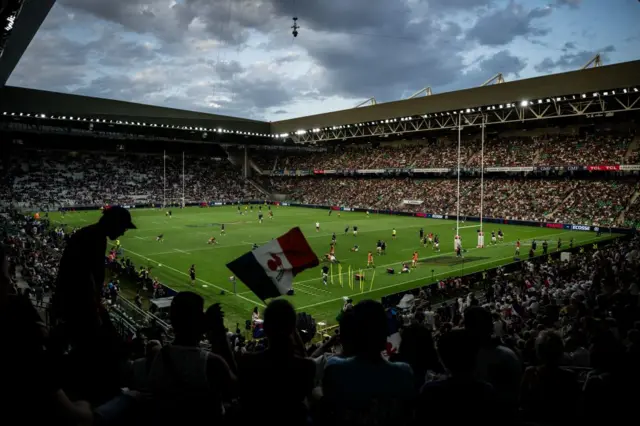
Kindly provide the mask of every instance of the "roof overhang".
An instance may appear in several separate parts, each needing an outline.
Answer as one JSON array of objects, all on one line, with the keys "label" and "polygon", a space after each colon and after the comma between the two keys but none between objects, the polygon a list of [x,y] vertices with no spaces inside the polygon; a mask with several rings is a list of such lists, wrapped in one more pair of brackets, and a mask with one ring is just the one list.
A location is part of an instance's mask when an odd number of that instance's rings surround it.
[{"label": "roof overhang", "polygon": [[372,122],[389,119],[416,116],[481,107],[489,105],[496,105],[550,97],[572,95],[616,88],[640,86],[640,60],[586,69],[558,74],[515,81],[411,99],[378,104],[364,107],[279,121],[271,123],[271,133],[276,135],[318,129]]},{"label": "roof overhang", "polygon": [[94,120],[98,119],[115,122],[142,122],[146,125],[169,126],[183,126],[208,129],[210,131],[217,129],[256,134],[270,134],[270,124],[266,122],[239,118],[142,104],[84,96],[15,87],[6,86],[0,90],[0,110],[7,112],[27,114],[34,116],[44,115],[48,117],[55,116],[75,117],[77,119]]},{"label": "roof overhang", "polygon": [[[37,1],[16,1],[10,2],[5,12],[12,14],[12,27],[7,37],[1,56],[0,65],[0,87],[3,87],[24,53],[31,41],[46,18],[49,12],[55,3],[55,0],[39,0]],[[5,22],[0,22],[1,26]]]}]

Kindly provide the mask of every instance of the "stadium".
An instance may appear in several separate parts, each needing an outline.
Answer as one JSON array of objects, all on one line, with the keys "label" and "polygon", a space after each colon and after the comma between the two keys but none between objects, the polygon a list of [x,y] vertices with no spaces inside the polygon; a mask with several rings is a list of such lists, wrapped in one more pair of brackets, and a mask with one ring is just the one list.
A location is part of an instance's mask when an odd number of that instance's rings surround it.
[{"label": "stadium", "polygon": [[[396,394],[373,387],[363,398],[383,401],[378,424],[409,423],[439,414],[412,405],[417,395],[437,402],[458,394],[503,404],[506,424],[550,424],[571,419],[604,418],[612,413],[589,407],[601,398],[612,404],[632,400],[625,387],[638,379],[639,311],[637,274],[640,219],[640,134],[640,60],[606,65],[598,54],[581,69],[511,81],[498,74],[481,86],[439,94],[427,87],[405,100],[377,103],[374,97],[355,108],[270,122],[11,86],[4,84],[55,2],[37,5],[32,1],[9,1],[2,4],[3,35],[0,39],[0,133],[1,137],[0,206],[6,274],[1,301],[27,297],[50,335],[35,355],[27,349],[10,358],[53,364],[67,375],[55,381],[73,399],[91,402],[77,407],[83,422],[137,422],[143,416],[156,423],[196,422],[205,411],[224,422],[247,422],[247,375],[277,382],[282,368],[284,380],[273,389],[295,401],[311,365],[320,372],[311,381],[326,393],[313,408],[265,416],[291,423],[372,424],[370,404],[349,396],[353,382],[369,383],[379,370],[336,362],[371,357],[401,363],[393,386],[412,388]],[[428,386],[468,374],[468,354],[487,357],[483,379],[446,390]],[[193,343],[206,365],[191,368],[192,358],[176,358],[186,370],[167,380],[169,350]],[[515,385],[496,378],[501,367],[515,369]],[[214,397],[191,382],[194,373],[216,389]],[[281,362],[259,357],[279,345],[285,353]],[[101,230],[97,253],[84,229]],[[231,396],[222,387],[237,376],[241,389]],[[131,380],[123,379],[123,358],[132,361]],[[155,368],[165,368],[161,386],[150,378]],[[2,322],[27,317],[7,308]],[[570,401],[554,402],[578,388]],[[29,394],[29,385],[20,385],[21,397]],[[138,364],[147,369],[138,383]],[[41,380],[39,367],[28,380]],[[551,407],[536,413],[535,403]]]}]

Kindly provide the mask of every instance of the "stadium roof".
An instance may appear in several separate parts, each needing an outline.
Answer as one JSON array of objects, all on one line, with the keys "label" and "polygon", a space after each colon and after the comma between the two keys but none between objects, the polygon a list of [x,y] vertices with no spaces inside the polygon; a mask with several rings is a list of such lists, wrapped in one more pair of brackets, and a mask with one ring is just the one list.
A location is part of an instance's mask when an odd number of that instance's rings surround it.
[{"label": "stadium roof", "polygon": [[271,134],[281,134],[327,127],[369,122],[394,118],[416,116],[483,106],[503,104],[550,97],[572,95],[614,89],[640,86],[640,61],[635,61],[574,71],[552,75],[532,78],[428,96],[379,104],[368,106],[274,122],[271,125]]},{"label": "stadium roof", "polygon": [[51,115],[60,115],[119,121],[139,121],[148,124],[180,125],[211,129],[221,128],[239,130],[246,132],[268,134],[270,131],[268,122],[176,109],[92,97],[6,86],[0,90],[0,109],[4,111]]},{"label": "stadium roof", "polygon": [[22,1],[24,0],[10,0],[3,4],[0,26],[2,33],[0,37],[0,88],[4,86],[10,75],[15,68],[29,44],[44,21],[56,0]]}]

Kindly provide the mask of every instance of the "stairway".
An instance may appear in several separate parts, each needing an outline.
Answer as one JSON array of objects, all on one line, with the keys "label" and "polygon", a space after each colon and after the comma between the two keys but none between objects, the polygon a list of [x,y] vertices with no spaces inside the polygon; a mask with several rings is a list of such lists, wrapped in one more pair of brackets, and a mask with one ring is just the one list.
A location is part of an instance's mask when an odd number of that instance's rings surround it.
[{"label": "stairway", "polygon": [[577,184],[575,184],[572,189],[568,192],[565,198],[555,206],[551,212],[547,215],[544,217],[553,217],[557,211],[558,211],[561,206],[565,206],[569,200],[572,196]]},{"label": "stairway", "polygon": [[634,193],[629,200],[629,201],[618,217],[617,216],[616,223],[619,224],[624,224],[626,211],[627,213],[629,209],[640,196],[640,190],[636,189]]},{"label": "stairway", "polygon": [[266,174],[253,160],[249,158],[248,162],[250,167],[259,175],[263,175]]},{"label": "stairway", "polygon": [[271,193],[265,189],[262,185],[259,184],[255,181],[253,179],[247,178],[246,181],[264,195],[268,198],[271,198]]}]

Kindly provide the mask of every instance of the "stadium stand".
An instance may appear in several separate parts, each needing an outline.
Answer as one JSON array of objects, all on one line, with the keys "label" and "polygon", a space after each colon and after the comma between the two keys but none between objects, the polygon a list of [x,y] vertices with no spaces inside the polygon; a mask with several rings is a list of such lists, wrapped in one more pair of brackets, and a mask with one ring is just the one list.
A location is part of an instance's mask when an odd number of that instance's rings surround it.
[{"label": "stadium stand", "polygon": [[[53,152],[36,152],[27,150],[15,155],[2,187],[3,193],[9,195],[3,200],[11,200],[17,207],[54,210],[60,207],[97,206],[121,204],[152,204],[163,203],[165,195],[167,204],[180,204],[182,200],[182,158],[166,156],[166,192],[164,196],[164,165],[162,155],[144,155],[130,154],[126,156],[101,153]],[[187,157],[185,179],[185,203],[197,203],[209,201],[232,201],[258,198],[258,192],[242,179],[238,170],[226,160]]]},{"label": "stadium stand", "polygon": [[[632,137],[629,133],[621,134],[599,132],[586,136],[565,135],[541,135],[534,138],[530,137],[508,138],[503,137],[491,138],[485,140],[484,167],[551,166],[584,165],[591,164],[636,164],[628,161],[636,159],[639,153],[637,145],[630,151]],[[419,143],[407,141],[395,143],[391,146],[382,145],[375,149],[370,146],[347,145],[343,148],[336,148],[336,152],[320,156],[310,153],[302,155],[283,152],[279,154],[261,152],[257,157],[261,168],[265,170],[282,169],[370,169],[393,168],[436,168],[457,166],[457,145],[455,141],[444,139],[436,142],[426,141]],[[472,167],[480,167],[481,163],[480,149],[482,144],[476,139],[463,141],[461,149],[461,165]]]},{"label": "stadium stand", "polygon": [[[355,305],[345,304],[340,334],[303,347],[283,346],[282,335],[268,331],[269,351],[264,356],[264,342],[247,340],[240,330],[225,332],[216,321],[206,323],[207,346],[215,355],[198,347],[199,335],[183,336],[185,330],[199,329],[190,311],[203,308],[193,292],[174,298],[175,309],[171,313],[177,346],[169,345],[160,351],[160,340],[167,337],[153,324],[138,328],[121,354],[125,373],[118,383],[131,389],[102,406],[99,401],[93,413],[82,411],[89,406],[78,403],[74,415],[104,421],[160,423],[159,413],[168,418],[190,418],[203,409],[202,403],[215,401],[224,411],[206,410],[209,416],[223,417],[225,421],[248,422],[255,418],[255,407],[274,403],[289,393],[289,404],[276,414],[287,424],[305,424],[311,417],[315,423],[345,424],[356,416],[359,424],[370,424],[369,411],[388,419],[383,424],[441,422],[448,420],[464,395],[470,397],[466,404],[477,411],[456,414],[457,421],[472,421],[495,413],[481,414],[487,403],[501,405],[498,424],[554,424],[570,418],[574,421],[626,419],[633,411],[633,386],[640,378],[636,360],[640,351],[639,291],[635,273],[640,265],[640,241],[637,237],[575,254],[569,262],[527,262],[507,276],[499,270],[484,278],[451,278],[434,288],[421,289],[408,306],[398,310],[395,303],[361,302]],[[31,291],[18,292],[5,284],[20,274],[36,288],[55,277],[57,261],[66,239],[57,229],[47,230],[46,223],[5,209],[1,215],[5,232],[3,262],[10,261],[3,277],[3,313],[26,309],[18,301]],[[31,395],[29,402],[39,401],[50,387],[44,381],[49,369],[65,368],[57,356],[43,364],[30,365],[31,369],[14,369],[18,374],[5,377],[13,384],[30,376],[29,386],[16,389],[20,396]],[[31,344],[10,358],[15,368],[57,350],[52,343],[45,343],[46,353],[37,352],[39,336],[10,333],[4,336],[4,344]],[[266,329],[293,332],[292,308],[283,300],[270,304],[264,314]],[[405,364],[370,363],[385,350],[390,317],[404,336],[398,353],[389,355],[391,361]],[[167,392],[166,365],[156,360],[175,357],[183,390],[190,398]],[[206,359],[213,371],[203,376],[190,374],[189,357]],[[256,404],[255,387],[268,379],[273,393]],[[13,328],[23,333],[35,317],[23,314]],[[431,302],[440,291],[455,298],[440,307]],[[53,412],[45,411],[22,412],[21,418],[40,418]],[[216,384],[216,395],[202,389],[204,383]],[[85,390],[75,388],[74,396],[85,397]],[[357,378],[366,366],[368,378]],[[217,343],[229,341],[227,349]],[[111,308],[123,316],[122,308]],[[310,409],[301,402],[308,398]],[[42,303],[36,295],[36,307]]]}]

